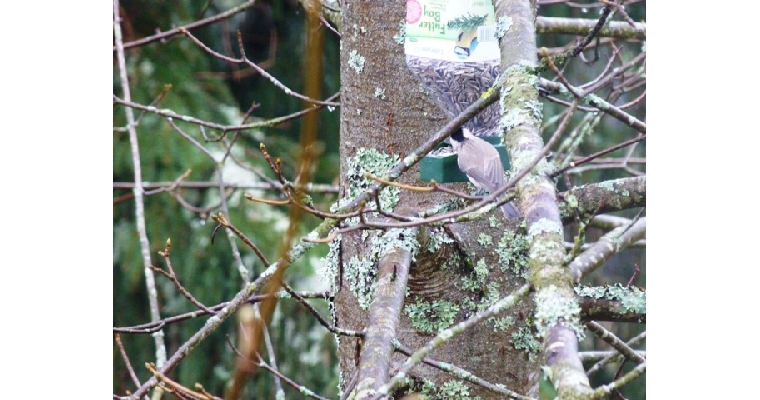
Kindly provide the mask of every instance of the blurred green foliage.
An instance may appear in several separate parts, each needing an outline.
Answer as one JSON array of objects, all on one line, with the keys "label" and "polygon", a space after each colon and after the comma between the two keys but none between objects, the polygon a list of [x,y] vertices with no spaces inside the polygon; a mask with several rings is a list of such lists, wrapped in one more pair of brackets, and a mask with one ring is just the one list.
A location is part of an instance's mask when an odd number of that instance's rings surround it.
[{"label": "blurred green foliage", "polygon": [[[171,85],[156,107],[220,124],[238,124],[253,101],[261,104],[248,121],[286,115],[303,109],[303,103],[283,93],[270,82],[257,75],[238,81],[229,78],[229,65],[211,57],[186,38],[177,35],[163,42],[155,42],[126,51],[132,101],[148,105]],[[152,265],[166,269],[165,261],[158,254],[170,237],[172,242],[171,263],[180,281],[197,299],[209,307],[230,299],[244,284],[225,231],[219,230],[212,245],[211,237],[215,224],[206,212],[185,208],[168,192],[145,196],[145,216]],[[256,6],[230,20],[191,31],[208,46],[224,54],[237,47],[236,29],[242,29],[247,55],[255,61],[269,57],[275,62],[266,70],[296,92],[301,90],[305,74],[292,73],[302,70],[303,11],[296,2],[257,2]],[[280,370],[294,380],[329,398],[337,395],[337,366],[333,336],[293,300],[280,300],[270,330]],[[137,130],[143,182],[172,182],[189,169],[193,170],[185,181],[218,181],[219,169],[213,160],[181,136],[161,116],[135,111],[136,118],[142,118]],[[134,198],[113,202],[113,326],[131,326],[150,322],[144,272],[136,228]],[[151,1],[122,1],[124,41],[134,40],[205,18],[236,6],[241,2]],[[213,394],[223,395],[234,361],[234,352],[226,343],[226,335],[237,338],[235,318],[231,318],[196,348],[169,376],[190,388],[197,382]],[[287,209],[249,202],[243,198],[243,190],[228,192],[229,220],[261,248],[270,262],[276,261],[288,223]],[[300,126],[297,121],[274,128],[242,132],[231,154],[274,179],[259,150],[259,143],[265,143],[271,155],[282,158],[285,177],[293,179]],[[315,183],[331,183],[337,174],[338,111],[321,110],[319,135],[325,149],[315,173]],[[150,377],[143,364],[155,361],[155,343],[150,335],[121,334],[122,341],[141,382]],[[289,268],[285,277],[297,290],[315,290],[320,284],[314,276],[314,267],[326,252],[326,246],[318,246]],[[113,132],[113,182],[134,182],[134,170],[128,132]],[[195,310],[167,278],[156,276],[162,318]],[[323,88],[325,98],[338,90],[338,40],[327,34]],[[168,325],[165,330],[169,356],[203,325],[208,316]],[[218,189],[183,188],[178,191],[185,203],[219,212],[220,197]],[[260,49],[254,48],[256,31],[245,31],[244,21],[260,21],[277,35],[277,46],[270,56],[270,42]],[[115,345],[113,391],[121,394],[135,389]],[[225,181],[248,184],[259,180],[255,175],[237,166],[228,159],[221,168]],[[271,374],[259,373],[248,386],[249,394],[258,398],[274,396]],[[179,127],[220,159],[225,147],[219,143],[206,143],[197,125],[174,120]],[[236,239],[245,266],[254,277],[266,267],[240,239]],[[113,106],[113,126],[126,126],[124,107]],[[113,72],[113,94],[124,98],[116,63]],[[334,195],[312,194],[321,208],[335,199]],[[303,234],[318,223],[315,217],[307,217],[300,226]],[[327,316],[326,301],[310,300],[317,309]],[[247,191],[258,197],[275,198],[276,192]],[[114,199],[130,195],[131,190],[114,189]],[[295,393],[286,384],[285,395]],[[206,128],[206,135],[220,134]]]}]

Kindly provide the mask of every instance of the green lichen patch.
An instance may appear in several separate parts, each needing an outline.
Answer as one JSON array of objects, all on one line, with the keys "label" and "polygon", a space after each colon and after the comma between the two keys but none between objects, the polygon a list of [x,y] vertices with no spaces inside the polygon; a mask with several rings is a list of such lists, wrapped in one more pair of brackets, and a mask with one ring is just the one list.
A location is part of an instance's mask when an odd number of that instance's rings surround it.
[{"label": "green lichen patch", "polygon": [[487,234],[481,231],[478,235],[477,241],[480,245],[484,247],[488,247],[492,245],[493,244],[493,240],[490,235]]},{"label": "green lichen patch", "polygon": [[442,227],[434,227],[429,230],[429,239],[427,249],[428,253],[433,253],[439,250],[442,244],[447,243],[452,243],[455,241],[445,233]]},{"label": "green lichen patch", "polygon": [[349,288],[356,298],[361,308],[366,310],[370,306],[377,283],[376,277],[377,271],[376,263],[367,258],[362,258],[354,256],[345,264],[344,271],[344,277],[347,281]]},{"label": "green lichen patch", "polygon": [[515,321],[514,317],[510,316],[505,316],[499,318],[493,317],[489,317],[488,321],[493,323],[494,327],[494,332],[502,332],[506,331],[513,326]]},{"label": "green lichen patch", "polygon": [[621,311],[628,312],[632,312],[646,314],[646,292],[638,287],[630,286],[623,286],[619,283],[611,286],[602,286],[592,287],[579,285],[574,288],[576,293],[580,296],[589,297],[597,299],[604,299],[621,302]]},{"label": "green lichen patch", "polygon": [[461,278],[459,282],[457,282],[457,286],[465,290],[473,292],[479,292],[482,290],[489,273],[489,268],[484,259],[480,258],[474,266],[472,271]]},{"label": "green lichen patch", "polygon": [[536,357],[540,355],[542,351],[542,344],[537,340],[535,335],[531,331],[529,327],[523,326],[518,329],[517,331],[512,333],[510,341],[516,350],[524,350],[527,354],[530,360],[531,361],[535,361]]},{"label": "green lichen patch", "polygon": [[470,396],[469,387],[460,380],[450,380],[445,382],[441,385],[439,385],[429,379],[423,378],[422,383],[419,388],[419,391],[422,395],[421,399],[432,400],[481,400],[480,396],[472,397]]},{"label": "green lichen patch", "polygon": [[564,196],[565,203],[568,207],[573,209],[578,208],[579,204],[579,200],[578,199],[575,195],[571,194]]},{"label": "green lichen patch", "polygon": [[496,252],[499,258],[499,262],[502,271],[506,272],[509,268],[514,274],[525,277],[528,269],[528,255],[529,243],[526,236],[512,230],[505,230],[496,247]]},{"label": "green lichen patch", "polygon": [[597,186],[602,189],[605,189],[609,191],[614,192],[615,190],[615,185],[613,182],[609,181],[603,181],[598,183],[597,182]]},{"label": "green lichen patch", "polygon": [[583,327],[580,323],[579,314],[581,310],[580,306],[575,296],[569,296],[554,285],[550,285],[536,293],[535,298],[536,307],[535,318],[535,323],[539,337],[544,337],[548,333],[548,329],[560,322],[575,332],[579,339],[585,338]]},{"label": "green lichen patch", "polygon": [[416,237],[416,228],[393,228],[388,230],[381,235],[377,235],[373,238],[371,243],[372,247],[372,253],[377,261],[389,252],[395,249],[402,249],[410,252],[414,261],[419,249],[419,243]]},{"label": "green lichen patch", "polygon": [[485,310],[500,299],[499,286],[499,282],[492,281],[487,284],[485,288],[483,297],[477,306],[477,312],[481,312]]},{"label": "green lichen patch", "polygon": [[354,69],[357,73],[361,73],[364,69],[366,58],[358,54],[357,50],[352,50],[349,55],[348,63],[350,67]]},{"label": "green lichen patch", "polygon": [[419,300],[415,303],[405,306],[404,311],[409,317],[414,327],[421,332],[436,333],[452,325],[459,310],[459,305],[453,302],[444,300],[437,300],[433,302],[428,302],[423,300]]},{"label": "green lichen patch", "polygon": [[496,29],[495,36],[498,38],[502,38],[510,28],[512,25],[512,18],[508,16],[499,17],[496,25]]},{"label": "green lichen patch", "polygon": [[534,99],[534,100],[527,101],[525,104],[526,109],[530,110],[532,113],[534,118],[540,121],[543,120],[543,112],[542,114],[543,105],[542,103]]},{"label": "green lichen patch", "polygon": [[550,220],[545,218],[543,218],[538,221],[530,226],[528,233],[528,237],[531,239],[541,234],[546,233],[551,233],[561,235],[563,234],[563,226],[559,223]]},{"label": "green lichen patch", "polygon": [[[318,276],[328,283],[332,291],[337,290],[337,277],[339,270],[338,259],[341,237],[342,237],[339,233],[335,239],[328,244],[328,252],[326,256],[321,258],[322,261],[316,271]],[[331,234],[336,230],[334,228]]]},{"label": "green lichen patch", "polygon": [[478,400],[481,398],[479,396],[473,397],[470,396],[469,387],[460,381],[454,380],[449,380],[442,385],[438,391],[436,399],[447,400]]},{"label": "green lichen patch", "polygon": [[[346,198],[353,199],[373,186],[376,182],[366,178],[365,174],[369,173],[375,176],[386,177],[388,173],[399,161],[399,157],[395,155],[390,155],[381,152],[375,149],[359,148],[355,156],[347,159],[347,170],[348,188]],[[397,187],[389,186],[381,189],[378,196],[381,208],[391,212],[398,202],[399,194],[401,189]],[[366,204],[367,209],[374,209],[375,205],[373,201]]]}]

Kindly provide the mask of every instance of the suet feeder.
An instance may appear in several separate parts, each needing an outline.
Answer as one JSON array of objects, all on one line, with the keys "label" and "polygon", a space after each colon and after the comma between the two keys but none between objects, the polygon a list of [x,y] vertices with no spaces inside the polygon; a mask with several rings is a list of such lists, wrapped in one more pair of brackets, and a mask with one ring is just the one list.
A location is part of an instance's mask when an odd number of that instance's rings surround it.
[{"label": "suet feeder", "polygon": [[[435,156],[427,155],[420,161],[420,180],[425,181],[434,180],[439,183],[456,182],[469,182],[468,178],[459,168],[457,162],[457,156],[453,151],[447,155]],[[505,170],[510,168],[509,158],[505,146],[501,141],[500,137],[496,136],[486,136],[481,138],[494,146],[498,152],[503,166]],[[438,145],[437,149],[451,146],[447,143],[443,143]]]}]

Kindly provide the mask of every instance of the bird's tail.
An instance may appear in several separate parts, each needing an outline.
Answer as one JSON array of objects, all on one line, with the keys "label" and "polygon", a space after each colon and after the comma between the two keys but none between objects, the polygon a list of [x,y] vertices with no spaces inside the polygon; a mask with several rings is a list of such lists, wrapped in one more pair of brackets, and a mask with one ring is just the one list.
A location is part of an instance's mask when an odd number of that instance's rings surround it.
[{"label": "bird's tail", "polygon": [[507,219],[521,218],[521,214],[517,208],[512,201],[506,203],[501,206],[502,211]]}]

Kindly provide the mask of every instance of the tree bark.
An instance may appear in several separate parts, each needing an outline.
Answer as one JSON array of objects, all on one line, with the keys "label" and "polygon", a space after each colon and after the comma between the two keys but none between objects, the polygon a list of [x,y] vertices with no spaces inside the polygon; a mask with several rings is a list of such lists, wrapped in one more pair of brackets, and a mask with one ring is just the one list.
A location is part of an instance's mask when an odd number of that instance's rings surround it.
[{"label": "tree bark", "polygon": [[[432,339],[438,331],[469,317],[525,284],[525,250],[516,244],[521,242],[516,222],[507,222],[497,207],[483,218],[471,222],[449,224],[445,228],[421,226],[418,235],[403,235],[406,230],[379,232],[353,231],[342,235],[336,257],[340,269],[336,279],[335,316],[337,327],[353,330],[365,330],[368,322],[368,309],[374,290],[365,288],[376,278],[377,263],[384,254],[378,248],[379,239],[390,236],[414,248],[407,295],[398,328],[398,342],[414,351]],[[403,46],[394,40],[405,17],[406,1],[345,1],[342,8],[341,91],[341,197],[348,200],[363,187],[357,167],[357,156],[376,150],[382,156],[398,156],[402,159],[448,122],[442,112],[426,96],[424,89],[406,66]],[[528,297],[516,306],[456,337],[434,351],[429,357],[436,360],[451,363],[490,383],[505,385],[509,390],[535,398],[538,394],[537,384],[541,349],[530,341],[535,333],[527,317],[533,314],[533,303]],[[498,394],[421,363],[408,376],[418,385],[407,390],[418,390],[426,379],[440,391],[447,382],[456,381],[468,387],[469,396],[487,399],[504,398],[504,394]],[[442,193],[421,193],[402,190],[391,204],[395,213],[412,216],[452,197]],[[361,339],[340,337],[338,347],[341,388],[344,392],[356,373],[361,356]],[[416,165],[400,176],[398,182],[414,185],[423,185]],[[395,352],[389,372],[407,357]],[[448,184],[448,187],[467,193],[467,183]]]}]

